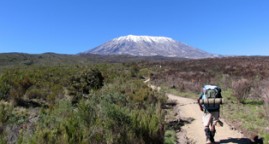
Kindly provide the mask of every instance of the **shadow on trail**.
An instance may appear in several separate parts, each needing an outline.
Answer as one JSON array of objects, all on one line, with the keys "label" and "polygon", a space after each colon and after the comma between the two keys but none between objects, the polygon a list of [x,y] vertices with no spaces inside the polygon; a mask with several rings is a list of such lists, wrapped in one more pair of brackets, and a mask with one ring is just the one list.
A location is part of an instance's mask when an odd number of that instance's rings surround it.
[{"label": "shadow on trail", "polygon": [[262,138],[260,139],[253,140],[256,142],[254,142],[247,138],[228,138],[230,139],[221,140],[217,143],[220,144],[230,143],[243,144],[263,144],[263,139]]},{"label": "shadow on trail", "polygon": [[171,128],[175,130],[181,130],[181,127],[185,125],[185,124],[189,124],[196,119],[190,118],[181,118],[181,119],[173,121],[168,122],[167,124],[168,128]]}]

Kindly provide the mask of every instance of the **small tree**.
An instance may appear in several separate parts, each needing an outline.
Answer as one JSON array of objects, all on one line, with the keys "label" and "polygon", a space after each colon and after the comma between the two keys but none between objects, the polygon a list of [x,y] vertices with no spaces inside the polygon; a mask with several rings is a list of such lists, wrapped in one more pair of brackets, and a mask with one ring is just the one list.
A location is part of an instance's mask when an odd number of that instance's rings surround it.
[{"label": "small tree", "polygon": [[69,94],[73,96],[73,103],[77,103],[80,98],[84,95],[85,95],[89,94],[91,90],[94,90],[99,89],[103,86],[104,78],[99,70],[95,69],[90,69],[92,70],[87,70],[80,73],[81,74],[76,75],[71,78],[71,84],[69,89],[70,93]]}]

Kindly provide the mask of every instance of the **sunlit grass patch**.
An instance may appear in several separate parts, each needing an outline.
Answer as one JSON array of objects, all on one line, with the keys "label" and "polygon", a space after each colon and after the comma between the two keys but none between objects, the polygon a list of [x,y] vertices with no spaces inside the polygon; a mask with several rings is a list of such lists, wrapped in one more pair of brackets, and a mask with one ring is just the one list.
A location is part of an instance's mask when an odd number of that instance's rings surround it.
[{"label": "sunlit grass patch", "polygon": [[176,137],[176,133],[175,130],[166,130],[165,133],[164,144],[176,144],[176,139],[177,141]]}]

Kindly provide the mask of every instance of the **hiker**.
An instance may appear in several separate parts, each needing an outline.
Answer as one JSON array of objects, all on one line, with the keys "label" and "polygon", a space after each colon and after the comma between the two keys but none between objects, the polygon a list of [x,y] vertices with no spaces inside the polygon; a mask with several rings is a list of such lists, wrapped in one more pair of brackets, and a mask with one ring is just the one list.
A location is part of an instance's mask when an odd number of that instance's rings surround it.
[{"label": "hiker", "polygon": [[206,137],[206,143],[208,144],[213,143],[215,142],[214,138],[216,131],[215,127],[218,122],[220,122],[220,124],[222,124],[219,120],[220,105],[222,102],[221,90],[218,86],[210,85],[205,85],[202,90],[202,92],[198,100],[198,103],[200,107],[201,111],[203,111],[204,112],[203,117],[203,121],[204,129]]}]

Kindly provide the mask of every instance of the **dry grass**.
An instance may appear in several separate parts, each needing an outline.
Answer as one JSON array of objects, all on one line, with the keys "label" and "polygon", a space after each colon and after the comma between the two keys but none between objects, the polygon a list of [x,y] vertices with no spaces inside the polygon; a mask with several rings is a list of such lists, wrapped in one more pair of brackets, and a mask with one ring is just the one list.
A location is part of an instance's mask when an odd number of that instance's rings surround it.
[{"label": "dry grass", "polygon": [[268,81],[264,81],[262,84],[262,91],[261,89],[262,93],[262,97],[264,101],[264,105],[265,111],[268,121],[268,126],[269,124],[269,79]]},{"label": "dry grass", "polygon": [[237,99],[239,102],[243,103],[245,99],[246,99],[250,92],[251,88],[251,82],[249,80],[242,78],[244,79],[241,79],[237,81],[233,81],[232,84],[233,94]]}]

